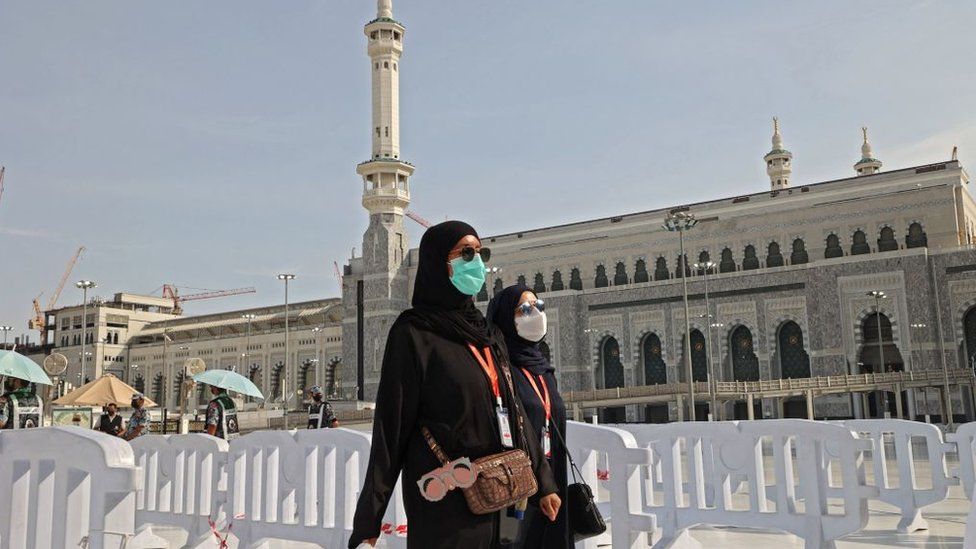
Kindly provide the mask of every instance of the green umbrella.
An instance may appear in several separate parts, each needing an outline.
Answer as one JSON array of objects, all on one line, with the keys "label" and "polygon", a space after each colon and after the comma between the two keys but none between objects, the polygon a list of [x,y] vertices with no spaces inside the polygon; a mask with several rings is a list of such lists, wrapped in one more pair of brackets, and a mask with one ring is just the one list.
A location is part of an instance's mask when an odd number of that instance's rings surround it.
[{"label": "green umbrella", "polygon": [[193,376],[194,381],[218,387],[246,395],[259,398],[264,399],[264,396],[254,383],[245,377],[230,370],[212,369]]},{"label": "green umbrella", "polygon": [[25,356],[13,351],[6,351],[0,350],[0,376],[12,377],[22,379],[32,383],[36,383],[48,385],[52,385],[52,382],[43,370],[37,363]]}]

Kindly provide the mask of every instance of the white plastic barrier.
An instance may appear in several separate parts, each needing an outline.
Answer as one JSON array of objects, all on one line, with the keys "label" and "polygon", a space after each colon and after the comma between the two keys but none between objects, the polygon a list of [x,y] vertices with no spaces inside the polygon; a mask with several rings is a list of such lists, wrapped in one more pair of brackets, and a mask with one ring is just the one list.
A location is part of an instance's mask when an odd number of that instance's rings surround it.
[{"label": "white plastic barrier", "polygon": [[218,526],[225,523],[223,510],[226,499],[226,464],[228,445],[224,440],[204,434],[182,435],[149,435],[140,437],[131,443],[137,464],[142,468],[143,488],[137,493],[136,527],[138,532],[151,531],[153,526],[166,526],[180,528],[188,533],[187,548],[216,547],[216,540],[208,522],[212,519]]},{"label": "white plastic barrier", "polygon": [[970,501],[974,501],[974,485],[976,485],[976,464],[974,458],[976,454],[976,422],[971,422],[958,426],[956,433],[948,433],[945,438],[956,445],[958,460],[958,465],[952,472],[952,476],[958,479],[964,490],[965,495]]},{"label": "white plastic barrier", "polygon": [[[266,431],[252,433],[231,442],[228,458],[229,484],[229,516],[233,522],[232,533],[240,542],[240,548],[259,547],[272,540],[312,543],[328,548],[345,547],[351,534],[355,508],[364,478],[370,447],[370,437],[362,432],[345,429]],[[393,501],[388,515],[392,529],[406,522],[402,517],[402,502]],[[383,537],[387,547],[405,546],[405,537],[396,535]]]},{"label": "white plastic barrier", "polygon": [[[955,451],[955,445],[945,443],[939,428],[931,424],[899,419],[844,420],[841,424],[857,433],[859,437],[869,439],[873,443],[872,457],[874,484],[879,489],[879,500],[899,508],[902,514],[898,527],[898,532],[907,533],[928,528],[928,523],[922,516],[922,508],[942,501],[947,498],[949,485],[958,485],[958,480],[949,476],[946,463],[946,453]],[[920,487],[916,466],[924,462],[931,471],[931,486],[924,488]],[[887,446],[889,442],[893,447],[896,460],[890,461]],[[916,459],[916,446],[924,442],[922,456]]]},{"label": "white plastic barrier", "polygon": [[[870,442],[858,439],[843,426],[803,420],[784,419],[735,422],[679,423],[660,425],[627,425],[626,429],[634,435],[639,446],[651,449],[654,453],[651,470],[646,472],[644,503],[648,512],[656,514],[662,537],[657,547],[697,547],[701,545],[688,534],[688,529],[701,524],[771,529],[788,532],[803,538],[807,548],[833,547],[836,540],[862,529],[868,521],[867,498],[877,495],[877,491],[865,483],[862,452],[870,447]],[[842,510],[830,507],[830,470],[840,473]],[[772,483],[766,480],[766,468],[772,469]],[[746,494],[735,494],[743,481]],[[770,457],[763,453],[764,444],[772,449]],[[661,483],[653,482],[659,471]],[[827,453],[835,459],[822,459]]]},{"label": "white plastic barrier", "polygon": [[[646,449],[637,447],[634,437],[624,430],[569,421],[567,427],[567,445],[585,480],[592,487],[599,506],[610,527],[610,534],[613,549],[633,549],[647,547],[656,528],[655,518],[644,511],[641,496],[641,472],[651,465],[651,453]],[[594,549],[605,540],[592,538],[576,545],[585,549]],[[604,481],[599,480],[598,470],[609,471],[609,477]],[[601,489],[601,482],[605,483]]]},{"label": "white plastic barrier", "polygon": [[4,431],[0,436],[0,545],[5,549],[61,548],[122,549],[134,535],[136,490],[139,486],[139,476],[129,444],[118,438],[76,427],[49,427],[18,431]]}]

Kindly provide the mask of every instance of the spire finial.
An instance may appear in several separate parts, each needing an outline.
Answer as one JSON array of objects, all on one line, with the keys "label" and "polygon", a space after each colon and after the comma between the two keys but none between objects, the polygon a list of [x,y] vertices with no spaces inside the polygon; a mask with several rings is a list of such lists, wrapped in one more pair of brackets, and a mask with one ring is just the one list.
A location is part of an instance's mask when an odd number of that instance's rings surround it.
[{"label": "spire finial", "polygon": [[778,117],[774,116],[773,119],[774,129],[774,133],[779,133],[779,124]]},{"label": "spire finial", "polygon": [[773,150],[778,150],[783,149],[783,145],[779,127],[779,122],[778,117],[773,116],[774,133],[772,139],[772,146]]},{"label": "spire finial", "polygon": [[378,0],[377,9],[377,18],[392,18],[392,0]]},{"label": "spire finial", "polygon": [[861,148],[861,159],[853,166],[858,175],[871,175],[879,172],[883,162],[874,158],[871,144],[868,137],[868,130],[867,126],[861,126],[863,141]]},{"label": "spire finial", "polygon": [[868,134],[867,136],[868,128],[864,126],[860,129],[862,129],[863,137],[863,141],[866,145],[868,142]]}]

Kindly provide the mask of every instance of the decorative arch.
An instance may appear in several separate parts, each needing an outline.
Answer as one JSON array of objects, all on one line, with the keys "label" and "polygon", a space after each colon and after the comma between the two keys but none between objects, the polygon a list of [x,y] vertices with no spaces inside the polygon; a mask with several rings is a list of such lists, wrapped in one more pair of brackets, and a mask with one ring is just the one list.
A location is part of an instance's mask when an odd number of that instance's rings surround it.
[{"label": "decorative arch", "polygon": [[[690,334],[692,372],[693,380],[697,382],[705,382],[708,378],[708,355],[707,340],[701,328],[693,325]],[[677,366],[678,378],[682,383],[688,379],[683,354],[680,358],[680,362]],[[680,347],[686,353],[686,340],[682,332]]]},{"label": "decorative arch", "polygon": [[[618,340],[613,336],[603,338],[600,344],[600,375],[602,388],[607,389],[625,387],[623,364],[620,354],[620,346]],[[601,414],[604,423],[616,423],[626,421],[626,416],[624,407],[605,408]]]},{"label": "decorative arch", "polygon": [[649,274],[647,268],[646,262],[642,257],[636,261],[635,268],[634,283],[644,283],[649,281]]},{"label": "decorative arch", "polygon": [[972,368],[976,368],[976,305],[974,305],[964,314],[962,319],[963,329],[963,340],[964,358],[966,362],[966,366]]},{"label": "decorative arch", "polygon": [[668,280],[670,277],[670,272],[667,265],[667,261],[665,257],[660,256],[655,260],[655,265],[654,280],[658,281],[661,280]]},{"label": "decorative arch", "polygon": [[517,280],[516,284],[520,286],[527,286],[525,274],[519,274],[517,278]]},{"label": "decorative arch", "polygon": [[721,273],[733,272],[736,270],[736,266],[731,249],[725,246],[722,251],[720,256],[719,271]]},{"label": "decorative arch", "polygon": [[894,230],[889,226],[882,226],[879,232],[878,245],[878,251],[881,252],[898,250],[898,244],[896,240]]},{"label": "decorative arch", "polygon": [[577,291],[583,291],[583,286],[580,273],[579,268],[572,268],[570,276],[570,288]]},{"label": "decorative arch", "polygon": [[504,283],[500,276],[499,277],[495,279],[495,281],[493,285],[493,294],[497,295],[500,292],[504,289]]},{"label": "decorative arch", "polygon": [[880,309],[874,306],[869,307],[860,311],[855,319],[853,328],[855,349],[855,359],[860,356],[864,343],[863,325],[866,318],[877,312],[882,313],[889,320],[891,327],[891,341],[895,346],[900,348],[902,345],[900,334],[900,324],[894,311],[893,311],[883,304]]},{"label": "decorative arch", "polygon": [[552,291],[560,291],[564,290],[564,286],[561,273],[559,270],[555,270],[552,275],[552,281],[550,287]]},{"label": "decorative arch", "polygon": [[133,386],[137,391],[144,394],[145,392],[145,377],[141,374],[137,374],[134,379]]},{"label": "decorative arch", "polygon": [[337,374],[342,361],[341,356],[334,356],[328,363],[325,370],[324,381],[325,388],[324,389],[328,395],[337,395],[339,391],[339,380]]},{"label": "decorative arch", "polygon": [[774,241],[767,246],[766,267],[780,267],[784,266],[784,260],[780,249],[780,245]]},{"label": "decorative arch", "polygon": [[629,283],[629,278],[627,274],[625,265],[623,261],[618,261],[615,267],[614,282],[613,282],[615,286],[620,285],[625,285]]},{"label": "decorative arch", "polygon": [[927,247],[927,236],[921,223],[914,219],[909,225],[905,240],[906,248]]},{"label": "decorative arch", "polygon": [[594,281],[594,287],[598,288],[607,287],[609,286],[609,281],[606,273],[606,269],[604,265],[600,264],[596,268],[596,273]]},{"label": "decorative arch", "polygon": [[808,253],[807,253],[803,239],[798,237],[793,240],[790,261],[791,264],[803,264],[808,263],[809,259]]},{"label": "decorative arch", "polygon": [[754,270],[760,267],[758,258],[756,255],[755,245],[749,244],[744,247],[744,254],[742,266],[742,270]]},{"label": "decorative arch", "polygon": [[759,362],[755,351],[752,331],[744,325],[739,325],[731,331],[728,340],[729,352],[731,357],[732,380],[737,381],[758,381],[760,377]]},{"label": "decorative arch", "polygon": [[840,240],[838,235],[834,233],[830,233],[825,240],[825,248],[824,255],[825,259],[843,257],[844,254],[840,244]]},{"label": "decorative arch", "polygon": [[[698,264],[704,264],[710,262],[710,253],[706,250],[701,250],[698,256]],[[704,272],[704,269],[699,268],[701,269],[697,269],[697,273],[701,276]]]},{"label": "decorative arch", "polygon": [[871,253],[870,247],[867,241],[866,233],[860,228],[853,232],[852,237],[852,242],[850,251],[850,255],[858,255]]},{"label": "decorative arch", "polygon": [[804,334],[799,324],[793,321],[787,321],[778,326],[777,333],[777,356],[779,360],[780,372],[780,377],[785,379],[794,378],[807,378],[811,377],[810,357],[805,347]]},{"label": "decorative arch", "polygon": [[534,277],[533,292],[538,295],[546,292],[547,290],[543,275],[542,273],[536,273]]},{"label": "decorative arch", "polygon": [[[687,254],[682,255],[678,254],[676,261],[675,274],[675,278],[681,278],[685,276],[691,277],[691,269],[690,265],[687,260]],[[682,267],[684,267],[684,273],[682,273]]]}]

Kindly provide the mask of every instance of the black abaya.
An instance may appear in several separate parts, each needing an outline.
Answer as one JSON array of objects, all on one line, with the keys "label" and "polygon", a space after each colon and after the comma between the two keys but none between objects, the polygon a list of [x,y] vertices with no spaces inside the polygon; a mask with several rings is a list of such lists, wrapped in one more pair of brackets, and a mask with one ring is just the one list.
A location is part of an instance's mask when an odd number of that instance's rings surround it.
[{"label": "black abaya", "polygon": [[[420,426],[426,426],[452,459],[464,456],[474,459],[502,451],[496,418],[494,402],[488,378],[467,347],[428,330],[408,312],[399,318],[390,330],[377,397],[370,460],[363,490],[358,503],[349,547],[355,548],[364,540],[378,536],[382,518],[399,474],[402,469],[404,502],[408,520],[408,547],[412,549],[491,549],[497,547],[496,514],[475,515],[470,512],[461,492],[455,489],[439,502],[429,502],[422,497],[416,483],[420,476],[440,466],[420,432]],[[557,489],[548,465],[542,457],[533,428],[526,427],[526,437],[540,485],[538,496],[555,493]],[[513,411],[511,399],[505,398],[506,406]]]}]

